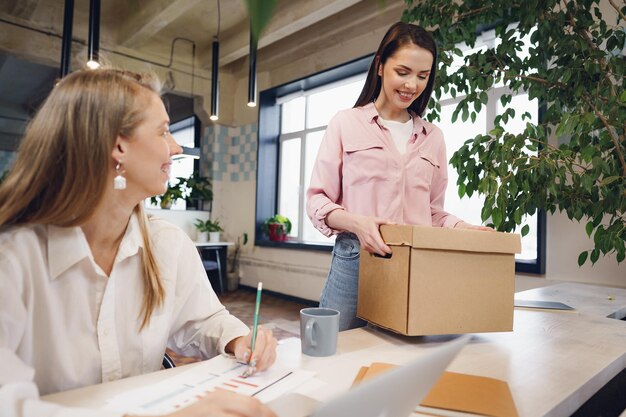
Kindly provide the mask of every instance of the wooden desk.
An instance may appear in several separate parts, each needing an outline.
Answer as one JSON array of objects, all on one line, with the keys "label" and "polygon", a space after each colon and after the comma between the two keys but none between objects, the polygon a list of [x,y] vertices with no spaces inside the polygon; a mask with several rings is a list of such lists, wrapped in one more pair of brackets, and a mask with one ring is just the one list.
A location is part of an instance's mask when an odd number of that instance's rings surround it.
[{"label": "wooden desk", "polygon": [[[498,378],[509,383],[520,417],[555,416],[569,416],[597,391],[626,366],[626,326],[618,320],[588,315],[575,311],[557,311],[516,309],[514,332],[475,334],[470,342],[448,368],[452,371]],[[299,367],[317,372],[317,378],[327,384],[308,384],[297,390],[323,402],[348,389],[360,366],[376,361],[404,364],[425,350],[455,336],[402,337],[376,328],[363,328],[340,333],[337,353],[331,357],[317,358],[301,355],[297,363]],[[111,396],[142,385],[159,381],[173,374],[189,368],[185,366],[132,378],[47,396],[46,400],[68,405],[99,407]]]},{"label": "wooden desk", "polygon": [[[227,247],[235,244],[232,242],[194,242],[195,245],[204,261],[203,252],[214,251],[216,258],[219,257],[221,281],[216,289],[214,286],[214,289],[218,295],[227,290],[227,251]],[[224,291],[220,291],[220,288],[224,288]]]}]

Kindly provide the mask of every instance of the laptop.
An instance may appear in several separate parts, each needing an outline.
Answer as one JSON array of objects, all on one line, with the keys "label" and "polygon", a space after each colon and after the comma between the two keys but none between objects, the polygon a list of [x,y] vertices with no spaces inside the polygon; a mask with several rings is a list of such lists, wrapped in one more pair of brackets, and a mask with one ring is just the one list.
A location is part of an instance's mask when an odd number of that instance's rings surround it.
[{"label": "laptop", "polygon": [[339,417],[348,416],[371,417],[408,417],[427,394],[459,351],[470,339],[471,335],[465,335],[427,351],[418,358],[407,364],[384,373],[361,383],[344,394],[322,404],[304,395],[293,393],[281,397],[267,404],[280,417]]}]

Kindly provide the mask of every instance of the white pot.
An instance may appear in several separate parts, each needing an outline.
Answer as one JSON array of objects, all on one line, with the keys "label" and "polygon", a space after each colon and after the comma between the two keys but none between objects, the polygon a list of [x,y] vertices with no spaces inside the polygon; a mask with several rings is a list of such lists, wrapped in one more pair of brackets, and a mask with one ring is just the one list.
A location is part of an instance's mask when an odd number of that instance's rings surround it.
[{"label": "white pot", "polygon": [[220,240],[220,232],[209,232],[209,242],[219,242]]},{"label": "white pot", "polygon": [[198,231],[197,234],[197,239],[196,237],[197,242],[202,243],[207,242],[208,240],[208,232],[202,232]]}]

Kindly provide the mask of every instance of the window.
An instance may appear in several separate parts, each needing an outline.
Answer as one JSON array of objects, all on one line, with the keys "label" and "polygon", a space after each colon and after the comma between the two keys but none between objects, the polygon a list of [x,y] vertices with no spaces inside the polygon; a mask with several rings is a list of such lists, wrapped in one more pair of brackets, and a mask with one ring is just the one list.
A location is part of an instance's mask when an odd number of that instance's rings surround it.
[{"label": "window", "polygon": [[[302,80],[261,92],[259,120],[259,147],[257,181],[257,245],[322,249],[330,250],[332,241],[314,229],[306,214],[306,193],[316,155],[328,121],[340,109],[352,107],[360,92],[372,57],[368,56],[361,59]],[[492,129],[494,117],[501,112],[499,96],[511,93],[502,84],[491,90],[488,105],[483,108],[474,122],[457,120],[451,123],[452,112],[462,97],[444,96],[440,98],[441,110],[441,121],[436,123],[444,132],[449,158],[469,138]],[[531,232],[522,239],[523,254],[517,256],[516,270],[523,272],[543,273],[545,254],[545,213],[539,213],[527,220]],[[449,184],[446,194],[446,210],[471,223],[480,224],[483,197],[476,195],[459,199],[456,184],[458,173],[450,166],[449,171]],[[292,240],[285,243],[271,242],[262,235],[260,227],[264,220],[277,212],[290,218],[293,225],[291,234]],[[528,111],[533,117],[532,122],[537,122],[540,114],[540,107],[536,100],[530,101],[525,93],[513,97],[512,101],[518,115]],[[497,41],[491,31],[482,36],[483,43],[477,43],[476,48],[492,47]],[[516,119],[508,122],[506,127],[512,131],[521,131],[527,122]],[[452,65],[462,65],[462,57]],[[467,54],[475,51],[465,48]]]},{"label": "window", "polygon": [[[172,157],[172,165],[170,171],[170,176],[169,185],[174,186],[179,182],[178,177],[188,178],[192,175],[194,171],[198,171],[198,163],[200,152],[199,148],[200,122],[195,115],[174,123],[170,125],[170,132],[175,141],[183,148],[183,153]],[[184,200],[176,200],[172,205],[170,209],[185,210],[187,202]],[[148,198],[145,206],[151,209],[162,209],[158,204],[152,204]]]},{"label": "window", "polygon": [[[454,98],[448,94],[442,96],[439,101],[441,108],[441,120],[435,123],[444,131],[448,157],[461,147],[466,140],[482,133],[488,132],[494,128],[493,121],[496,116],[502,114],[501,95],[513,93],[501,83],[493,88],[489,93],[488,104],[478,113],[475,121],[468,120],[463,122],[460,117],[453,123],[452,114],[458,103],[464,96],[458,95]],[[516,255],[517,265],[516,269],[520,272],[545,273],[545,213],[539,212],[534,215],[523,219],[521,224],[529,224],[530,232],[522,238],[522,253]],[[450,166],[449,171],[449,185],[446,192],[446,200],[445,209],[471,223],[476,224],[481,224],[481,211],[484,201],[484,197],[477,194],[459,199],[456,185],[458,177],[457,171]],[[527,94],[517,94],[512,97],[511,105],[515,108],[517,116],[527,112],[531,115],[530,123],[538,123],[540,115],[540,104],[535,100],[529,100]],[[465,46],[459,46],[466,56],[479,50],[497,46],[498,40],[495,36],[495,31],[491,30],[483,32],[472,49]],[[527,120],[522,120],[519,116],[502,125],[509,131],[513,133],[519,133],[523,131]],[[521,54],[527,53],[532,33],[523,39],[525,46]],[[455,57],[453,66],[463,65],[463,57]],[[520,233],[521,227],[517,227],[516,232]]]},{"label": "window", "polygon": [[365,74],[360,74],[354,77],[332,83],[296,96],[279,97],[276,102],[280,105],[281,119],[281,133],[279,139],[279,181],[278,212],[288,217],[292,222],[291,236],[305,243],[332,243],[335,239],[325,237],[313,227],[306,214],[306,193],[319,147],[327,125],[331,118],[340,110],[352,107],[359,95],[365,79]]}]

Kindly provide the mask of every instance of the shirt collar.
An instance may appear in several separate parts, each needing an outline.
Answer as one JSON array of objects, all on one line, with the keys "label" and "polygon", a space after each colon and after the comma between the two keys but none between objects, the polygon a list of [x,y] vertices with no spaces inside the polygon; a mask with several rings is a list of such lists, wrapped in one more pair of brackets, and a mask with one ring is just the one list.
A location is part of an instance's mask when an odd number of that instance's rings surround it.
[{"label": "shirt collar", "polygon": [[[409,110],[410,115],[412,116],[413,122],[413,131],[419,134],[423,132],[426,134],[430,133],[433,127],[433,125],[424,121],[421,117],[414,113],[413,111]],[[374,123],[379,124],[378,121],[379,115],[375,106],[373,102],[361,107],[361,109],[364,113],[369,123]]]},{"label": "shirt collar", "polygon": [[[48,225],[48,258],[49,270],[51,279],[55,279],[71,267],[86,258],[94,259],[85,236],[82,230],[79,226],[69,227],[61,227],[52,225]],[[143,240],[137,217],[133,212],[116,256],[115,263],[136,254],[143,245]]]}]

